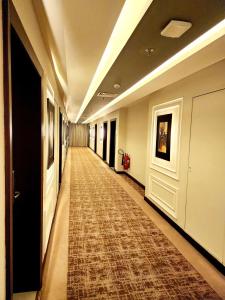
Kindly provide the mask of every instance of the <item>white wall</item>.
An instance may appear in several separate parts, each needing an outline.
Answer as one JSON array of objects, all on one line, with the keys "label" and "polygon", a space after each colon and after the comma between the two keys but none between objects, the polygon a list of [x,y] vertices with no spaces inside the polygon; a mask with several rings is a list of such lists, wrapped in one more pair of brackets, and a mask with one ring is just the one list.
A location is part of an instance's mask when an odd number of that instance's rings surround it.
[{"label": "white wall", "polygon": [[89,146],[94,152],[94,148],[95,134],[95,128],[94,124],[90,124],[90,128],[89,131],[90,129],[89,136]]},{"label": "white wall", "polygon": [[[4,162],[5,162],[4,153],[4,111],[3,88],[3,70],[1,66],[0,71],[0,146],[1,144],[0,151],[0,284],[0,300],[5,300],[5,176],[4,171],[5,167]],[[0,64],[2,67],[3,63],[3,54],[2,43],[0,43]],[[0,22],[0,38],[2,41],[2,22]],[[0,4],[0,19],[2,16],[2,1]]]},{"label": "white wall", "polygon": [[43,126],[45,127],[44,132],[45,132],[44,137],[44,172],[43,176],[44,180],[43,189],[43,259],[45,254],[49,237],[51,227],[56,205],[58,190],[58,176],[59,168],[58,170],[59,165],[58,161],[58,148],[59,150],[58,144],[59,140],[58,139],[58,131],[59,127],[57,126],[54,127],[54,135],[55,133],[54,140],[55,144],[54,145],[54,161],[50,168],[47,167],[48,163],[48,129],[47,106],[47,98],[49,98],[51,102],[55,107],[55,125],[58,124],[59,115],[59,111],[57,103],[55,103],[54,98],[54,93],[48,83],[48,87],[46,95],[43,100],[43,109],[44,113],[43,120]]},{"label": "white wall", "polygon": [[137,180],[144,185],[146,184],[145,179],[146,181],[146,166],[147,144],[148,117],[148,111],[149,101],[147,97],[141,101],[127,108],[126,125],[126,135],[125,148],[126,152],[130,155],[131,160],[130,167],[127,172],[128,173]]},{"label": "white wall", "polygon": [[101,135],[101,128],[104,122],[108,122],[107,143],[107,162],[109,163],[110,135],[110,121],[116,118],[117,122],[116,145],[116,156],[115,163],[117,171],[124,171],[121,164],[122,156],[118,154],[118,149],[120,148],[130,155],[131,159],[131,164],[130,168],[127,172],[145,186],[146,161],[147,143],[148,117],[148,111],[149,101],[147,97],[145,99],[126,108],[121,109],[103,117],[90,124],[93,135],[90,138],[90,148],[94,150],[94,126],[96,123],[98,127],[97,146],[97,154],[102,158],[103,148],[103,141],[100,139]]},{"label": "white wall", "polygon": [[104,122],[108,122],[107,133],[107,160],[106,158],[107,163],[109,163],[109,159],[110,139],[110,121],[112,120],[116,120],[116,136],[115,157],[115,169],[118,171],[122,170],[121,161],[121,157],[118,153],[118,149],[120,148],[124,149],[125,143],[125,121],[126,111],[125,109],[121,109],[119,110],[114,112],[101,118],[90,124],[91,128],[92,131],[93,129],[93,134],[90,138],[90,147],[93,151],[94,149],[94,127],[96,123],[98,132],[97,137],[97,154],[101,157],[102,157],[103,145],[103,141],[101,140],[101,136],[100,132],[101,128],[102,127]]},{"label": "white wall", "polygon": [[[225,88],[225,59],[171,85],[145,97],[145,98],[133,105],[110,114],[92,123],[91,125],[98,124],[98,132],[104,121],[108,121],[108,142],[109,144],[110,130],[109,123],[111,119],[117,118],[118,127],[117,136],[117,153],[118,148],[123,148],[131,157],[131,166],[128,171],[133,177],[146,186],[146,196],[175,222],[186,231],[186,208],[187,202],[186,195],[187,191],[188,173],[189,148],[192,110],[192,99],[197,96],[221,89]],[[182,99],[178,102],[180,106],[180,115],[177,116],[178,127],[182,131],[176,133],[177,141],[177,151],[174,155],[177,165],[177,172],[173,172],[160,167],[156,167],[152,164],[151,157],[153,154],[151,144],[153,129],[153,107],[164,105],[164,109],[166,104],[177,99]],[[97,153],[102,157],[102,141],[100,141],[100,134],[98,134],[98,143]],[[117,154],[116,163],[116,170],[122,170],[119,157]],[[225,253],[225,242],[223,248],[219,253]],[[225,259],[221,257],[220,260],[225,262]],[[217,219],[216,214],[211,217]],[[109,157],[109,153],[107,153],[107,162]],[[225,228],[220,228],[223,233]],[[206,249],[211,253],[210,249]]]},{"label": "white wall", "polygon": [[[223,60],[180,81],[152,94],[153,95],[148,96],[149,102],[148,140],[148,144],[146,168],[146,196],[152,200],[156,205],[185,230],[185,219],[186,197],[188,174],[189,146],[192,110],[192,98],[196,96],[211,92],[225,87],[225,60]],[[180,151],[178,154],[178,160],[177,162],[179,166],[177,179],[167,174],[162,170],[160,171],[153,168],[150,161],[151,153],[152,118],[152,110],[154,106],[160,104],[176,99],[178,98],[183,98],[183,109],[181,117],[181,128]],[[173,207],[176,216],[172,216],[169,209],[166,209],[167,205]],[[217,216],[212,216],[212,218],[217,218]]]}]

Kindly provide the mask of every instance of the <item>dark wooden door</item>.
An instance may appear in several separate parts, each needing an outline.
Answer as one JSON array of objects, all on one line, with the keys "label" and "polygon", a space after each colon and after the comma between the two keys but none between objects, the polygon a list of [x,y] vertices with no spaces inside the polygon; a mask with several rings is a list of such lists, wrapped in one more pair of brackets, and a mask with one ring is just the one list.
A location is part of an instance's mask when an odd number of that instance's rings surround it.
[{"label": "dark wooden door", "polygon": [[114,120],[110,122],[110,153],[109,162],[109,166],[113,168],[115,167],[115,151],[116,135],[116,120]]},{"label": "dark wooden door", "polygon": [[103,125],[103,160],[106,161],[107,157],[107,123],[106,121]]},{"label": "dark wooden door", "polygon": [[22,292],[39,290],[41,286],[42,236],[42,178],[41,174],[42,156],[41,127],[41,78],[14,29],[11,27],[11,69],[12,91],[12,129],[14,186],[13,221],[13,288],[14,292]]},{"label": "dark wooden door", "polygon": [[90,147],[90,124],[88,127],[88,147]]},{"label": "dark wooden door", "polygon": [[97,124],[95,124],[95,136],[94,147],[94,151],[96,154],[97,150]]}]

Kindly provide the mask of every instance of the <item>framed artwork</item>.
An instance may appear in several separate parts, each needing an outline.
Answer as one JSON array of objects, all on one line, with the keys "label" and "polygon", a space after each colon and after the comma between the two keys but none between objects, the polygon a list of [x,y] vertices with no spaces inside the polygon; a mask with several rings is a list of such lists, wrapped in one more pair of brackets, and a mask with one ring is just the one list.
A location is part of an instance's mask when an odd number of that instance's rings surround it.
[{"label": "framed artwork", "polygon": [[170,157],[171,137],[171,130],[172,118],[172,114],[168,114],[164,115],[161,115],[157,117],[157,124],[156,131],[157,129],[156,136],[156,154],[155,152],[156,157],[158,157],[165,160],[170,161]]},{"label": "framed artwork", "polygon": [[47,99],[47,107],[48,125],[48,130],[47,134],[48,144],[48,170],[53,163],[54,161],[54,122],[55,122],[54,118],[55,110],[54,105],[49,101],[51,100]]},{"label": "framed artwork", "polygon": [[180,145],[181,123],[183,97],[175,100],[157,105],[152,108],[152,115],[151,138],[151,152],[150,167],[160,172],[176,179],[180,178],[179,177],[179,163]]}]

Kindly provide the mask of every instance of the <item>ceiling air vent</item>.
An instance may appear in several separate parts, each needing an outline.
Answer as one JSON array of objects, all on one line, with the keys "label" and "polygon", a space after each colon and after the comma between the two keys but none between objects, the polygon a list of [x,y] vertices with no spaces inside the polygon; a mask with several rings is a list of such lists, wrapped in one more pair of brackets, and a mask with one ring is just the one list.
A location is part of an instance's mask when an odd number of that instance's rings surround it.
[{"label": "ceiling air vent", "polygon": [[167,26],[161,31],[161,36],[163,36],[171,38],[177,38],[181,37],[184,33],[190,29],[192,25],[192,23],[184,21],[172,20],[171,20]]},{"label": "ceiling air vent", "polygon": [[118,94],[103,92],[99,92],[97,95],[97,97],[106,98],[114,98],[118,96]]}]

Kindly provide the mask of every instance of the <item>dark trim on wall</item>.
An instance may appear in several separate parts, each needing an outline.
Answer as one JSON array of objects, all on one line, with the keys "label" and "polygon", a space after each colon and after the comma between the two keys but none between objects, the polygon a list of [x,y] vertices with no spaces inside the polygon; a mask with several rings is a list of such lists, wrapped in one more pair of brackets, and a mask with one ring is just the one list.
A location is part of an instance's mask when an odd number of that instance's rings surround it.
[{"label": "dark trim on wall", "polygon": [[185,238],[194,248],[198,251],[219,271],[224,275],[225,275],[225,266],[221,263],[206,250],[189,235],[179,226],[162,211],[149,199],[145,196],[144,199],[147,203],[163,217],[167,222]]},{"label": "dark trim on wall", "polygon": [[125,172],[123,171],[118,171],[115,169],[114,171],[118,174],[125,174]]},{"label": "dark trim on wall", "polygon": [[127,176],[131,179],[142,188],[145,190],[145,186],[136,179],[131,175],[129,173],[125,172],[123,173],[127,175],[125,176]]},{"label": "dark trim on wall", "polygon": [[13,236],[12,232],[13,228],[13,200],[13,193],[12,186],[13,188],[12,163],[12,111],[11,88],[11,81],[10,46],[10,16],[9,3],[7,0],[3,0],[2,3],[3,41],[3,78],[4,100],[4,124],[5,146],[5,213],[5,240],[6,262],[6,280],[5,284],[6,294],[6,299],[8,300],[12,299],[13,291],[13,275],[12,277],[13,269]]},{"label": "dark trim on wall", "polygon": [[103,160],[101,156],[97,153],[94,153],[102,160]]},{"label": "dark trim on wall", "polygon": [[124,174],[132,180],[142,188],[145,190],[145,186],[136,179],[131,175],[128,173],[124,171],[119,171],[115,170],[116,173],[119,174]]}]

